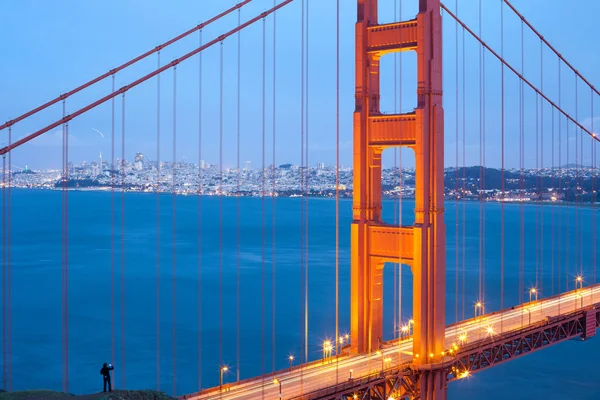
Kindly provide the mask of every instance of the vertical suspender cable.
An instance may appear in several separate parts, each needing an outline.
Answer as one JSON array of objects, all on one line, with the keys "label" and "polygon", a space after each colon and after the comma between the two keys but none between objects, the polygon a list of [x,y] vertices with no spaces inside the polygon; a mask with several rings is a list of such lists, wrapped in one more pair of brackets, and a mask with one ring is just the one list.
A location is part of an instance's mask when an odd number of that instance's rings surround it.
[{"label": "vertical suspender cable", "polygon": [[[273,111],[272,122],[273,126],[272,155],[272,213],[272,330],[271,334],[272,338],[272,363],[271,370],[275,373],[276,334],[275,336],[276,326],[276,172],[276,109],[276,57],[276,12],[273,12],[273,79],[272,83],[273,87]],[[276,0],[273,0],[273,8],[276,4]]]},{"label": "vertical suspender cable", "polygon": [[[8,152],[8,175],[6,185],[7,196],[6,203],[7,208],[5,217],[6,221],[6,297],[6,326],[7,356],[8,366],[7,364],[8,374],[6,388],[9,392],[12,391],[12,369],[13,365],[12,346],[12,276],[11,253],[12,208],[12,196],[11,192],[12,182],[12,152]],[[12,127],[8,127],[8,145],[12,144]],[[66,291],[68,295],[68,285]]]},{"label": "vertical suspender cable", "polygon": [[[459,197],[458,193],[459,179],[459,171],[458,167],[459,163],[459,54],[458,50],[459,44],[458,40],[459,36],[459,25],[455,23],[455,104],[456,108],[455,123],[455,323],[459,322],[458,306],[459,308],[459,279],[458,275],[459,267]],[[458,0],[455,0],[455,9],[457,17],[459,15]]]},{"label": "vertical suspender cable", "polygon": [[[161,361],[160,354],[160,303],[160,247],[161,243],[160,238],[160,158],[160,73],[157,76],[157,118],[156,122],[157,140],[156,165],[156,243],[156,317],[156,385],[158,390],[160,390],[160,365]],[[159,50],[157,60],[157,67],[160,68],[160,52]]]},{"label": "vertical suspender cable", "polygon": [[539,95],[540,94],[536,93],[536,100],[535,104],[536,108],[536,139],[535,152],[536,188],[536,193],[537,197],[536,204],[535,238],[535,281],[534,288],[538,288],[539,282],[539,255],[540,239],[539,232],[540,206],[539,202],[540,188],[540,181],[539,158]]},{"label": "vertical suspender cable", "polygon": [[[593,284],[597,284],[596,267],[597,257],[596,248],[597,226],[597,211],[591,219],[592,229],[591,242],[592,254],[593,276]],[[598,198],[597,194],[596,179],[597,174],[596,149],[597,146],[594,138],[591,138],[592,142],[591,146],[592,172],[592,194],[593,192],[592,202],[595,204]],[[590,90],[591,104],[591,130],[594,134],[594,94],[593,90]],[[592,304],[595,304],[594,299],[594,292],[592,292]]]},{"label": "vertical suspender cable", "polygon": [[[393,338],[396,340],[399,322],[397,320],[397,274],[398,266],[394,263],[394,273],[393,277],[394,281],[393,290]],[[394,113],[398,114],[397,105],[397,84],[398,72],[397,68],[398,54],[394,52]],[[397,200],[395,197],[393,202],[394,210],[394,225],[397,225]],[[397,148],[394,148],[394,175],[395,175],[397,167]],[[396,0],[394,0],[394,20],[397,20],[397,7],[398,5]],[[394,176],[394,183],[396,187],[396,176]],[[337,337],[337,329],[336,331],[336,339]]]},{"label": "vertical suspender cable", "polygon": [[[68,285],[68,192],[69,170],[69,123],[67,123],[65,127],[66,131],[65,138],[65,152],[66,174],[66,183],[67,189],[65,192],[65,199],[64,203],[65,211],[65,261],[64,290],[65,294],[64,303],[65,327],[65,355],[66,359],[65,370],[66,387],[68,391],[69,383],[69,342],[68,303],[68,296],[69,292]],[[9,366],[9,379],[10,377],[10,368]],[[9,281],[9,291],[10,289],[10,279]],[[9,335],[10,333],[10,325],[9,327]],[[9,198],[9,205],[10,203],[10,196]],[[10,170],[10,164],[9,166],[9,172]],[[9,214],[10,212],[10,206],[9,208]],[[10,347],[10,341],[9,343],[9,349]]]},{"label": "vertical suspender cable", "polygon": [[[2,295],[3,318],[2,325],[4,330],[3,335],[3,368],[4,374],[3,387],[10,392],[12,391],[12,370],[13,366],[12,345],[12,277],[11,254],[12,197],[11,193],[12,181],[12,152],[8,152],[8,172],[6,166],[6,155],[3,155],[3,189],[2,193],[3,221],[3,280]],[[12,145],[12,127],[8,127],[8,145]],[[68,361],[68,332],[66,329],[66,341],[65,352]],[[67,377],[66,384],[68,390],[68,365],[65,364],[66,371],[65,376]],[[65,319],[69,304],[65,302]],[[64,289],[66,299],[68,292],[68,285]],[[65,158],[68,160],[68,147]],[[65,271],[68,264],[68,262],[65,262]],[[68,330],[68,324],[64,325]],[[66,248],[68,244],[65,244],[65,254]]]},{"label": "vertical suspender cable", "polygon": [[[65,122],[62,125],[61,162],[61,245],[61,340],[62,362],[62,381],[63,391],[66,391],[65,368],[66,368],[65,351],[65,337],[64,330],[65,326],[64,319],[64,273],[65,251],[64,213],[65,191],[66,191],[65,184],[65,134]],[[7,237],[6,232],[6,218],[3,218],[3,234],[5,246]],[[63,119],[66,114],[65,106],[65,102],[63,99]],[[5,164],[5,157],[3,157],[3,171],[6,175]],[[3,260],[6,265],[6,247],[3,256]],[[4,189],[3,194],[6,195],[6,190]],[[4,213],[4,217],[6,217],[6,210]],[[4,197],[4,202],[7,200]]]},{"label": "vertical suspender cable", "polygon": [[[398,208],[397,212],[398,218],[398,226],[402,226],[402,204],[403,171],[402,154],[402,148],[400,148],[398,152],[399,156],[399,181]],[[398,264],[398,324],[402,326],[402,264]],[[400,53],[399,58],[398,72],[400,77],[398,87],[398,112],[402,114],[402,94],[403,82],[402,78],[403,62],[402,56]],[[402,2],[399,0],[398,15],[398,20],[402,22]]]},{"label": "vertical suspender cable", "polygon": [[[68,213],[68,186],[65,195],[65,200],[64,204],[65,208],[65,261],[64,290],[65,294],[64,303],[65,327],[65,357],[66,361],[65,366],[65,386],[68,391],[69,385],[69,320],[68,316],[69,308],[68,296],[69,298],[68,273],[69,258],[68,255],[68,226],[69,222]],[[68,185],[69,177],[69,125],[68,121],[65,127],[66,131],[65,138],[65,152],[66,174],[66,185]],[[10,186],[9,188],[9,217],[8,221],[9,231],[10,233]],[[9,302],[10,300],[10,263],[9,265]],[[12,371],[12,366],[9,366],[9,384],[10,382],[10,375]],[[10,354],[10,335],[9,338],[9,360],[11,359]],[[8,255],[10,258],[10,251],[9,249]],[[9,241],[8,245],[10,250],[10,242]],[[9,173],[11,168],[9,163]],[[9,336],[10,334],[10,324],[9,326]],[[10,174],[9,176],[9,183],[10,181]]]},{"label": "vertical suspender cable", "polygon": [[8,387],[8,358],[7,339],[8,335],[7,322],[7,278],[6,255],[7,246],[6,239],[6,188],[6,155],[2,155],[2,160],[2,241],[2,290],[1,294],[2,298],[2,375],[3,373],[2,379],[3,387]]},{"label": "vertical suspender cable", "polygon": [[[462,193],[466,194],[466,93],[465,50],[465,30],[463,26],[462,33],[462,110],[462,158],[463,182]],[[461,320],[465,320],[465,272],[466,250],[466,205],[463,205],[462,210],[462,261],[461,270],[462,280],[461,284],[462,288],[462,301]]]},{"label": "vertical suspender cable", "polygon": [[121,148],[122,152],[121,159],[121,370],[121,386],[124,390],[125,386],[125,105],[126,93],[124,92],[122,96],[122,139]]},{"label": "vertical suspender cable", "polygon": [[[560,269],[562,262],[560,232],[561,212],[559,208],[558,213],[556,232],[556,239],[557,247],[556,252],[558,261],[556,281],[557,281],[558,299],[558,312],[560,315],[560,297],[561,293],[560,276],[561,278]],[[558,188],[557,195],[559,195],[562,191],[562,125],[560,113],[558,115]],[[562,109],[562,92],[560,58],[558,61],[558,107]]]},{"label": "vertical suspender cable", "polygon": [[177,140],[177,67],[176,64],[173,68],[173,142],[172,146],[173,156],[173,172],[172,176],[173,182],[172,205],[172,306],[173,328],[173,345],[172,349],[173,353],[173,396],[176,396],[177,360],[177,274],[177,252],[176,250],[177,216]]},{"label": "vertical suspender cable", "polygon": [[[575,185],[573,202],[575,202],[575,233],[574,237],[575,249],[575,270],[577,275],[581,276],[581,266],[578,262],[581,241],[579,237],[579,206],[578,208],[579,198],[578,194],[579,190],[579,150],[578,127],[574,126],[575,142]],[[578,78],[576,74],[574,74],[575,78],[575,120],[579,122],[578,113]],[[579,264],[579,268],[576,266]]]},{"label": "vertical suspender cable", "polygon": [[[240,192],[241,188],[240,149],[241,113],[241,29],[237,36],[238,41],[237,56],[237,145],[237,192],[238,194],[236,203],[237,209],[236,249],[237,255],[237,269],[236,273],[237,277],[236,294],[237,292],[236,318],[237,336],[236,340],[237,358],[237,366],[236,370],[238,383],[240,381],[241,367],[241,299],[240,295],[241,283],[241,256],[240,252],[241,244],[241,196]],[[238,10],[238,28],[241,24],[241,10]]]},{"label": "vertical suspender cable", "polygon": [[[8,350],[8,357],[9,362],[8,367],[8,384],[7,388],[9,392],[12,391],[13,359],[12,350],[12,335],[13,331],[12,326],[12,274],[11,251],[12,212],[12,196],[11,192],[12,182],[12,152],[8,152],[8,177],[7,190],[8,194],[7,205],[7,267],[7,300]],[[8,132],[8,144],[12,145],[12,127],[9,127]],[[68,310],[68,279],[67,282],[67,300],[67,312]],[[66,211],[68,217],[68,197]],[[68,218],[67,220],[67,239],[68,237]],[[67,274],[68,272],[68,256],[67,258]],[[68,255],[68,240],[67,242],[67,257]],[[68,335],[67,337],[67,346],[68,344]],[[67,148],[67,156],[68,154],[68,146]]]},{"label": "vertical suspender cable", "polygon": [[[300,310],[300,326],[301,330],[300,335],[300,357],[301,363],[300,376],[301,395],[303,394],[304,384],[303,370],[302,366],[307,360],[305,356],[306,352],[304,350],[305,337],[307,329],[305,315],[306,311],[304,298],[305,294],[304,288],[305,284],[304,282],[305,276],[304,270],[305,266],[304,261],[304,202],[302,198],[300,200],[300,289]],[[304,59],[305,37],[304,35],[305,25],[305,0],[302,0],[301,5],[301,64],[300,68],[301,72],[301,76],[300,127],[300,183],[302,195],[304,193],[304,137],[304,108],[305,104],[304,99],[304,82],[305,74],[304,70],[305,66]]]},{"label": "vertical suspender cable", "polygon": [[[478,301],[484,302],[483,294],[484,268],[484,222],[483,199],[484,188],[483,185],[485,172],[483,165],[483,126],[484,122],[483,115],[483,78],[483,46],[479,46],[479,131],[479,163],[480,161],[479,198],[479,278]],[[481,0],[478,1],[479,19],[479,37],[482,37],[482,7]]]},{"label": "vertical suspender cable", "polygon": [[[481,185],[483,190],[486,191],[486,113],[486,76],[485,49],[481,46],[482,71],[481,92],[482,96],[481,100],[482,104],[482,169]],[[482,215],[481,226],[482,232],[481,249],[482,253],[481,257],[482,263],[481,290],[481,298],[485,300],[485,274],[486,252],[486,227],[485,223],[486,211],[485,203],[482,202]],[[485,196],[485,191],[481,197]]]},{"label": "vertical suspender cable", "polygon": [[[555,267],[555,205],[555,201],[552,207],[551,220],[551,277],[551,295],[554,295]],[[555,161],[554,157],[555,139],[555,128],[554,107],[551,107],[551,158],[552,180],[551,182],[553,195],[557,194],[555,183]]]},{"label": "vertical suspender cable", "polygon": [[[265,222],[265,189],[266,191],[265,156],[266,118],[266,19],[262,18],[262,33],[262,121],[261,125],[262,133],[262,142],[261,156],[262,160],[261,167],[261,219],[262,241],[261,294],[261,310],[262,332],[261,359],[262,361],[261,374],[264,378],[265,370],[265,282],[265,233],[266,229]],[[264,400],[265,394],[265,386],[263,383],[262,388],[262,397]]]},{"label": "vertical suspender cable", "polygon": [[[569,228],[569,210],[564,210],[565,207],[563,207],[564,218],[565,224],[564,223],[565,245],[565,290],[568,291],[569,289],[569,273],[570,265],[569,252],[570,248],[568,226]],[[565,170],[566,168],[565,187],[565,200],[569,203],[571,200],[570,195],[572,182],[571,181],[569,167],[570,148],[569,139],[569,121],[565,119],[566,125],[566,163]]]},{"label": "vertical suspender cable", "polygon": [[[580,180],[580,173],[579,160],[583,163],[583,158],[579,158],[579,129],[576,125],[574,128],[575,132],[575,159],[576,177],[575,200],[576,204],[575,209],[575,241],[576,245],[575,249],[576,259],[576,265],[579,264],[578,275],[582,277],[583,271],[582,272],[583,265],[580,261],[583,250],[582,245],[582,232],[580,232],[579,223],[579,206],[580,198],[579,194]],[[578,78],[575,73],[575,119],[579,122],[578,113]]]},{"label": "vertical suspender cable", "polygon": [[[111,101],[112,112],[111,131],[111,235],[112,239],[111,244],[111,340],[111,361],[113,364],[116,360],[116,323],[115,319],[116,311],[115,307],[116,289],[116,284],[115,280],[116,274],[116,247],[115,224],[115,192],[116,180],[115,176],[117,168],[115,161],[115,97],[113,97]],[[113,73],[112,78],[112,91],[115,92],[115,76]]]},{"label": "vertical suspender cable", "polygon": [[219,147],[219,183],[218,187],[219,191],[219,349],[220,369],[223,365],[223,306],[223,41],[221,41],[219,46],[220,50],[219,67],[220,67],[219,90]]},{"label": "vertical suspender cable", "polygon": [[[202,207],[203,185],[202,144],[202,124],[203,120],[202,105],[202,79],[203,75],[202,70],[203,53],[199,52],[198,76],[199,80],[198,95],[199,100],[198,113],[198,161],[199,165],[198,172],[198,195],[197,208],[198,212],[197,229],[197,244],[198,249],[197,258],[197,314],[198,336],[197,340],[198,354],[198,390],[200,391],[202,387]],[[199,29],[199,46],[202,46],[203,40],[203,31]],[[223,365],[219,363],[219,369]]]},{"label": "vertical suspender cable", "polygon": [[[63,165],[62,188],[62,277],[62,323],[63,371],[63,391],[68,393],[68,329],[67,280],[67,229],[68,218],[66,214],[67,209],[68,175],[68,122],[63,125],[63,147],[62,151]],[[66,114],[66,104],[63,100],[63,119]],[[9,368],[9,376],[10,374],[10,366]],[[11,361],[9,357],[9,362]]]},{"label": "vertical suspender cable", "polygon": [[8,388],[9,365],[10,361],[8,357],[8,329],[7,316],[8,300],[7,296],[8,290],[7,286],[8,282],[7,275],[7,264],[6,260],[7,245],[6,220],[7,222],[6,189],[6,155],[3,155],[2,160],[3,165],[2,166],[2,331],[2,358],[3,380],[3,387]]},{"label": "vertical suspender cable", "polygon": [[308,329],[309,303],[308,299],[309,287],[309,197],[310,193],[309,180],[309,163],[308,148],[309,140],[309,20],[309,8],[310,0],[306,0],[306,56],[305,60],[306,64],[305,73],[306,73],[305,86],[305,103],[306,101],[305,110],[305,120],[305,172],[306,170],[305,179],[306,179],[305,188],[306,193],[304,197],[306,205],[305,206],[305,292],[305,344],[304,348],[305,352],[305,358],[308,362]]},{"label": "vertical suspender cable", "polygon": [[[524,94],[523,81],[519,80],[519,110],[520,114],[519,145],[520,182],[520,251],[519,274],[519,284],[518,288],[519,294],[519,304],[523,304],[524,286],[524,203],[524,149],[523,147],[524,143],[523,139],[524,133]],[[521,74],[524,74],[524,50],[523,21],[521,21]],[[523,314],[521,315],[521,323],[523,323]]]},{"label": "vertical suspender cable", "polygon": [[[544,294],[544,248],[545,250],[544,241],[545,236],[544,233],[544,216],[545,214],[544,209],[541,209],[540,232],[541,241],[540,242],[540,279],[539,288],[536,289],[542,297]],[[540,146],[541,150],[540,169],[542,172],[544,169],[544,101],[540,100],[540,119],[541,123],[540,130]],[[544,92],[543,56],[543,43],[540,39],[540,85],[542,93]],[[537,201],[543,201],[542,197],[544,192],[544,185],[545,173],[541,180],[540,197]]]},{"label": "vertical suspender cable", "polygon": [[[397,217],[398,215],[398,226],[402,227],[402,189],[403,185],[402,174],[402,146],[398,150],[398,187],[399,187],[397,200],[398,204]],[[398,325],[402,331],[402,264],[398,263]],[[398,113],[402,114],[402,57],[401,53],[398,57],[398,74],[400,77],[398,84]],[[398,9],[398,21],[402,21],[402,2],[399,0]],[[396,163],[396,159],[394,157],[394,167]],[[398,357],[398,361],[400,361],[400,354]],[[397,351],[401,351],[399,347]],[[400,32],[401,36],[402,32]]]},{"label": "vertical suspender cable", "polygon": [[[505,101],[504,97],[505,93],[505,68],[503,63],[501,63],[501,250],[501,258],[500,262],[501,266],[500,289],[500,309],[504,310],[504,278],[505,256],[505,174]],[[504,9],[503,0],[500,0],[501,16],[501,57],[504,58]],[[503,333],[503,312],[501,315],[501,327],[500,332]]]},{"label": "vertical suspender cable", "polygon": [[[339,336],[339,159],[340,107],[340,0],[336,0],[336,178],[335,197],[336,195],[335,212],[335,298],[335,334],[336,350],[336,356],[341,351],[338,347]],[[340,364],[336,362],[336,384],[338,380],[337,372]]]}]

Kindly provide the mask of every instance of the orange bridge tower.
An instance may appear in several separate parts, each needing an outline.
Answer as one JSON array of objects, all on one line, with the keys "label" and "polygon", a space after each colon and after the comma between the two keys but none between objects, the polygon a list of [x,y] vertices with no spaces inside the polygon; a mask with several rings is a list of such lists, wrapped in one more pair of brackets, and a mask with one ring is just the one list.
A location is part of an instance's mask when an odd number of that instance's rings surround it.
[{"label": "orange bridge tower", "polygon": [[[422,399],[444,399],[446,391],[446,372],[436,371],[434,364],[441,362],[445,335],[445,258],[444,189],[444,125],[442,102],[442,31],[440,9],[440,0],[419,0],[419,14],[415,20],[379,25],[377,0],[358,0],[356,32],[356,106],[354,114],[354,174],[353,219],[351,231],[351,350],[357,354],[378,350],[382,337],[383,315],[383,269],[386,262],[400,263],[412,267],[414,289],[413,308],[414,329],[413,362],[421,372],[419,384]],[[384,148],[406,146],[414,150],[416,164],[415,205],[415,224],[411,227],[400,227],[384,224],[382,220],[381,158]],[[380,85],[379,64],[382,56],[395,52],[417,51],[418,85],[418,103],[414,112],[405,114],[382,114],[380,108]]]}]

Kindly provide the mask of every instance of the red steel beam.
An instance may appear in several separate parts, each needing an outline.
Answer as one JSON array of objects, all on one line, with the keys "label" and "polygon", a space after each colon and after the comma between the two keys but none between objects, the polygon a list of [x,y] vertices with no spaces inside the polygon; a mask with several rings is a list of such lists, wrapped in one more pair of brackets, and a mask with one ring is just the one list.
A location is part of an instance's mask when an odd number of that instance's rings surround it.
[{"label": "red steel beam", "polygon": [[467,25],[448,9],[444,4],[440,4],[443,9],[459,24],[468,32],[499,60],[503,64],[507,67],[524,82],[550,104],[581,129],[596,141],[600,142],[600,135],[597,135],[591,132],[582,125],[551,100],[528,80],[513,67],[497,53],[485,42],[480,37],[467,27]]},{"label": "red steel beam", "polygon": [[63,124],[121,94],[124,93],[155,76],[177,65],[181,62],[195,55],[234,34],[259,20],[264,18],[277,10],[290,3],[295,0],[286,0],[265,12],[211,41],[205,44],[164,66],[115,91],[63,118],[11,144],[0,149],[0,156],[47,132]]},{"label": "red steel beam", "polygon": [[241,8],[253,0],[245,0],[206,21],[201,23],[193,28],[158,46],[127,62],[118,67],[114,68],[107,72],[70,91],[65,93],[46,103],[22,115],[7,122],[0,126],[0,131],[15,124],[16,123],[49,107],[83,90],[128,67],[161,50],[218,20],[236,10]]},{"label": "red steel beam", "polygon": [[522,21],[543,41],[555,54],[560,59],[583,81],[598,95],[600,95],[600,92],[584,77],[580,74],[578,70],[573,67],[546,39],[533,27],[523,15],[519,13],[513,5],[507,0],[503,0]]}]

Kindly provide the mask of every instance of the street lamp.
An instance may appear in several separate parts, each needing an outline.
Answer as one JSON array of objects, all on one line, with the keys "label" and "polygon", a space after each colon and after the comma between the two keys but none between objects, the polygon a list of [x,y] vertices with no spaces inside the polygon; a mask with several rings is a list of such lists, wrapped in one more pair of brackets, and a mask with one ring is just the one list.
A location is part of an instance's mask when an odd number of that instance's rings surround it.
[{"label": "street lamp", "polygon": [[291,372],[293,364],[294,356],[292,355],[291,354],[288,358],[290,366],[290,372]]},{"label": "street lamp", "polygon": [[273,382],[274,384],[278,384],[279,386],[279,398],[282,398],[282,396],[281,381],[279,379],[275,378]]},{"label": "street lamp", "polygon": [[474,318],[476,318],[478,313],[477,312],[478,309],[481,309],[481,311],[479,315],[483,315],[484,313],[484,307],[482,302],[480,301],[479,301],[475,303],[474,308]]},{"label": "street lamp", "polygon": [[330,341],[328,340],[327,340],[323,342],[323,356],[325,359],[329,357],[331,355],[332,345]]},{"label": "street lamp", "polygon": [[536,288],[531,288],[529,292],[529,302],[533,301],[532,300],[532,296],[534,295],[535,297],[535,301],[539,300],[538,299],[538,292]]},{"label": "street lamp", "polygon": [[576,288],[582,288],[583,282],[583,277],[581,275],[576,277]]},{"label": "street lamp", "polygon": [[226,366],[222,366],[220,369],[220,391],[222,391],[223,379],[223,373],[228,371],[228,367]]},{"label": "street lamp", "polygon": [[404,339],[407,335],[409,331],[409,326],[407,325],[405,325],[401,327],[401,338]]}]

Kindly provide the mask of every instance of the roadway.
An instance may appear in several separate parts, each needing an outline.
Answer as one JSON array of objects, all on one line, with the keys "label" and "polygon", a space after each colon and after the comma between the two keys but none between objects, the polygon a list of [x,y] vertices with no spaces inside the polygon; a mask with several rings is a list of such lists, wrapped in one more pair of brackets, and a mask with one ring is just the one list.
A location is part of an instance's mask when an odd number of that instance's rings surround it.
[{"label": "roadway", "polygon": [[[292,371],[285,370],[266,376],[243,381],[238,384],[226,384],[220,392],[218,387],[184,397],[188,399],[274,399],[281,397],[287,399],[292,398],[347,381],[351,376],[355,379],[380,371],[383,367],[387,369],[395,365],[409,364],[412,360],[412,338],[407,339],[390,341],[384,344],[382,352],[352,356],[341,356],[336,360],[335,356],[303,366],[294,367]],[[547,316],[557,316],[575,311],[580,308],[600,302],[600,284],[565,293],[561,295],[525,304],[460,322],[446,328],[446,349],[452,348],[453,344],[459,345],[465,343],[471,344],[481,339],[511,331],[519,330],[540,322]],[[447,356],[442,361],[450,361],[453,357]]]}]

